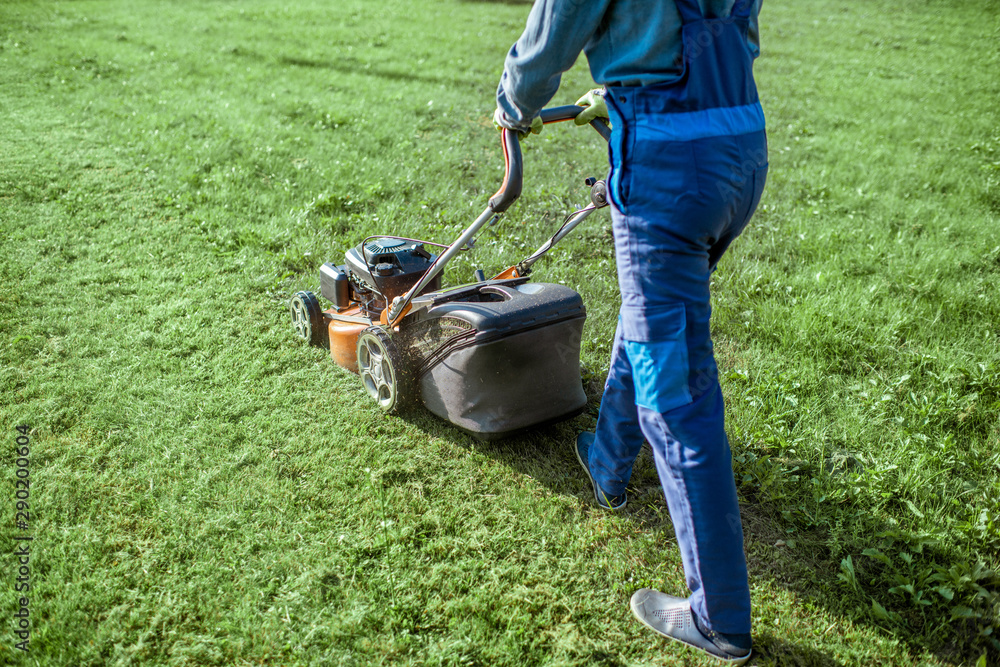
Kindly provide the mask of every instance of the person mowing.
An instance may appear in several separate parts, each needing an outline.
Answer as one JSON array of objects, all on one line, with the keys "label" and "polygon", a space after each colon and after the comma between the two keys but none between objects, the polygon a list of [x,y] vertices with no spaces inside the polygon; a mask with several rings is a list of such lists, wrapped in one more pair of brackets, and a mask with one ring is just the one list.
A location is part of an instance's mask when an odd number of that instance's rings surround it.
[{"label": "person mowing", "polygon": [[622,302],[609,371],[595,433],[580,433],[574,447],[601,507],[615,511],[626,506],[626,488],[644,437],[650,443],[677,537],[690,596],[682,599],[650,589],[635,591],[630,606],[635,616],[652,630],[736,665],[745,662],[751,654],[751,605],[738,504],[724,419],[724,407],[710,335],[710,276],[724,252],[746,226],[758,204],[768,172],[765,122],[751,68],[759,52],[757,21],[760,0],[535,0],[522,35],[508,52],[497,93],[496,124],[524,135],[542,130],[538,112],[557,92],[561,76],[584,50],[594,80],[605,88],[589,92],[577,104],[588,107],[575,121],[581,125],[601,115],[611,121],[609,194],[618,274]]}]

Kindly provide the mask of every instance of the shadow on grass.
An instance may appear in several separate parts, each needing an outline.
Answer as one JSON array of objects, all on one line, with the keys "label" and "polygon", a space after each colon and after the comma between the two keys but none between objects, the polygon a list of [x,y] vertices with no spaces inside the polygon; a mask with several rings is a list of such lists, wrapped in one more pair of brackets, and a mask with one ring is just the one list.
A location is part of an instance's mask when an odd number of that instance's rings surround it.
[{"label": "shadow on grass", "polygon": [[229,55],[259,63],[272,63],[279,66],[322,69],[346,75],[357,75],[369,77],[375,77],[398,82],[416,82],[428,84],[443,85],[454,88],[468,87],[477,88],[483,85],[481,81],[436,76],[425,73],[390,69],[351,58],[333,59],[320,59],[283,55],[267,55],[241,47],[234,47],[226,51]]},{"label": "shadow on grass", "polygon": [[[938,618],[924,617],[901,602],[888,611],[897,615],[897,631],[870,620],[852,597],[843,593],[840,558],[849,553],[859,554],[867,546],[839,540],[829,530],[795,531],[793,549],[789,543],[788,525],[782,517],[782,506],[758,497],[745,484],[740,490],[741,510],[750,578],[769,581],[834,614],[851,619],[853,624],[869,626],[906,644],[915,655],[930,649],[937,657],[949,661],[975,660],[984,649],[971,650],[954,637],[930,644],[919,633],[935,633],[927,628],[947,626],[953,621],[945,615]],[[591,401],[588,412],[570,420],[499,440],[479,440],[423,411],[421,416],[413,414],[407,419],[430,435],[476,451],[537,481],[554,493],[577,497],[585,506],[594,506],[590,488],[571,448],[578,432],[592,429],[596,419],[595,402]],[[673,530],[649,445],[645,443],[635,464],[628,490],[630,500],[622,515],[643,532],[667,530],[668,539],[672,539]],[[785,642],[766,632],[755,638],[763,664],[800,665],[840,665],[822,652]],[[859,513],[849,525],[838,525],[845,535],[877,535],[889,529],[888,525]],[[951,564],[956,561],[946,551],[927,548],[924,553],[930,562]],[[831,524],[844,521],[841,515],[830,517]],[[856,563],[859,570],[873,565]],[[588,387],[588,396],[594,395],[595,387]]]},{"label": "shadow on grass", "polygon": [[780,665],[784,667],[842,667],[843,663],[838,662],[820,651],[780,639],[769,632],[757,632],[754,637],[754,652],[749,664],[754,665]]}]

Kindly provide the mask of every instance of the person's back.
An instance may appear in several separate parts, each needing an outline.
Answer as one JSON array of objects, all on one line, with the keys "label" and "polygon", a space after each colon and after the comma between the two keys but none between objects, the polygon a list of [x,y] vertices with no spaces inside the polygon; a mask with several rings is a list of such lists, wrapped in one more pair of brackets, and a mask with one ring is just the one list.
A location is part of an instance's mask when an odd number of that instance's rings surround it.
[{"label": "person's back", "polygon": [[[558,89],[562,72],[572,66],[582,50],[586,55],[593,80],[603,86],[643,86],[675,80],[683,74],[682,17],[674,0],[537,0],[532,7],[525,32],[508,53],[497,96],[498,107],[508,116],[510,128],[525,130],[534,114],[549,102]],[[736,0],[703,0],[696,5],[709,17],[726,17],[732,11]],[[757,14],[760,4],[759,0],[750,5],[748,43],[755,58],[759,53]]]}]

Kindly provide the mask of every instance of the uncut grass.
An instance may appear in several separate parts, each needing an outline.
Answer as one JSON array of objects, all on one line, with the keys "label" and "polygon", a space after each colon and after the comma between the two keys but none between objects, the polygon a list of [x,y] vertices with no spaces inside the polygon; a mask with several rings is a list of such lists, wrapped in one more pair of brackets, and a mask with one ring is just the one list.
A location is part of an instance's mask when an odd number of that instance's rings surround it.
[{"label": "uncut grass", "polygon": [[[0,38],[5,116],[0,176],[4,329],[3,424],[33,423],[33,661],[37,664],[171,663],[670,664],[701,659],[648,637],[627,614],[627,595],[643,584],[683,593],[681,566],[648,453],[639,460],[625,516],[596,514],[566,444],[592,415],[500,444],[480,444],[422,413],[387,419],[369,405],[355,378],[337,370],[323,352],[294,344],[284,305],[295,290],[315,287],[318,267],[371,233],[401,233],[447,241],[480,210],[502,174],[489,117],[501,56],[522,27],[526,6],[474,2],[298,4],[116,5],[100,2],[3,5]],[[764,9],[765,53],[757,68],[770,126],[772,170],[762,209],[715,275],[716,336],[748,535],[759,664],[962,663],[996,648],[984,632],[997,626],[996,580],[975,567],[997,568],[997,219],[996,42],[997,12],[985,3],[923,5],[883,16],[885,4],[800,3]],[[500,227],[448,271],[452,284],[519,259],[539,244],[586,191],[581,179],[607,169],[599,137],[560,126],[526,142],[526,194]],[[581,291],[589,308],[583,353],[595,405],[610,349],[617,297],[607,218],[596,216],[537,267],[538,279],[565,282]],[[567,103],[590,84],[581,66],[569,73],[557,103]],[[447,26],[446,46],[428,39]]]},{"label": "uncut grass", "polygon": [[[996,182],[996,113],[982,113],[1000,87],[978,63],[983,54],[996,61],[996,44],[961,31],[965,19],[938,12],[899,12],[872,30],[875,11],[851,8],[825,14],[822,29],[810,32],[819,50],[833,53],[834,42],[856,54],[852,59],[818,57],[807,65],[782,48],[760,68],[771,111],[772,180],[756,229],[736,250],[717,281],[717,329],[722,339],[753,339],[752,353],[742,355],[730,389],[731,434],[748,445],[741,459],[745,494],[759,496],[761,478],[782,489],[776,495],[791,538],[801,531],[822,543],[828,564],[842,563],[837,595],[845,595],[886,627],[907,628],[951,660],[997,649],[990,634],[997,625],[997,578],[976,568],[997,569],[998,440],[997,250],[1000,246]],[[811,74],[823,69],[822,83],[803,81],[794,88],[782,86],[778,73],[801,64]],[[950,583],[958,571],[978,582],[957,595]],[[776,32],[804,30],[776,24]],[[772,121],[787,110],[787,124]],[[805,117],[803,107],[824,110]],[[759,468],[760,458],[778,463]]]}]

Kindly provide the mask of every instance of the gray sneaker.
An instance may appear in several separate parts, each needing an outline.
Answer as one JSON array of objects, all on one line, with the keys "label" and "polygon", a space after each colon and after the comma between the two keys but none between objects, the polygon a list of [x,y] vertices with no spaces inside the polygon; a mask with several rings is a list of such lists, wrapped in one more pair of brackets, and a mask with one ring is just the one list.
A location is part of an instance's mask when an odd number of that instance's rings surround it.
[{"label": "gray sneaker", "polygon": [[633,613],[639,621],[661,635],[681,642],[714,657],[735,665],[741,665],[749,659],[752,649],[749,635],[725,635],[707,629],[698,620],[691,610],[689,600],[664,594],[652,589],[641,589],[631,596],[630,606]]},{"label": "gray sneaker", "polygon": [[615,496],[609,496],[599,487],[596,481],[592,476],[588,466],[588,455],[589,449],[595,438],[595,433],[584,432],[578,435],[575,446],[576,455],[588,478],[592,485],[596,501],[601,508],[611,510],[619,510],[625,508],[627,501],[627,493]]}]

